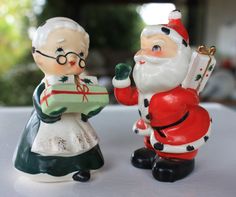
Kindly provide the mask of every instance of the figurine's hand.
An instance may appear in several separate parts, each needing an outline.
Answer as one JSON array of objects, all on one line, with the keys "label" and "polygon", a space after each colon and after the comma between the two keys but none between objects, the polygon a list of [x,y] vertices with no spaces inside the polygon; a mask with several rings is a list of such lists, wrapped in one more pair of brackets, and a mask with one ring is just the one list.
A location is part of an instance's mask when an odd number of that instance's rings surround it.
[{"label": "figurine's hand", "polygon": [[103,108],[104,107],[100,107],[96,109],[95,110],[91,111],[86,115],[85,114],[81,114],[81,119],[85,122],[87,122],[88,119],[98,114]]},{"label": "figurine's hand", "polygon": [[132,70],[131,66],[127,64],[123,63],[120,63],[116,65],[115,70],[115,79],[118,80],[123,80],[129,77],[130,74]]},{"label": "figurine's hand", "polygon": [[67,109],[66,107],[63,107],[59,109],[50,113],[50,116],[54,117],[62,115]]},{"label": "figurine's hand", "polygon": [[133,132],[139,135],[146,136],[150,136],[153,131],[153,130],[149,124],[145,123],[143,119],[138,119],[140,120],[136,121],[132,128]]}]

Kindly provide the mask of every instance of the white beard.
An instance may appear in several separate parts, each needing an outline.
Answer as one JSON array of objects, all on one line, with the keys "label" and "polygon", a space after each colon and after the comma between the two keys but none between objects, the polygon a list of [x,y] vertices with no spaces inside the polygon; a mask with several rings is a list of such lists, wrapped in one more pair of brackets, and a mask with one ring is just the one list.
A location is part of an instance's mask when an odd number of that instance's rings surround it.
[{"label": "white beard", "polygon": [[[172,89],[180,85],[185,78],[188,71],[190,56],[190,48],[187,48],[186,51],[178,51],[177,55],[173,58],[160,58],[149,56],[144,56],[140,55],[134,57],[136,63],[133,72],[133,77],[137,87],[140,92],[145,93],[155,93],[167,91]],[[140,64],[139,61],[145,61],[145,64]]]}]

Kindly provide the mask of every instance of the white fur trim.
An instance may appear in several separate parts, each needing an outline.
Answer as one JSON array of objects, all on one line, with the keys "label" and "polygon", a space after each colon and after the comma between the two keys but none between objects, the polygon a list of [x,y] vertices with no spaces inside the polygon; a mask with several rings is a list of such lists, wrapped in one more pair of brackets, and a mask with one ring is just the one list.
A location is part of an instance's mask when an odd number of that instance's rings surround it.
[{"label": "white fur trim", "polygon": [[153,134],[153,129],[149,126],[151,125],[146,124],[147,128],[145,129],[138,129],[136,126],[137,121],[136,121],[133,126],[132,128],[133,132],[141,136],[150,136],[151,134],[152,132]]},{"label": "white fur trim", "polygon": [[178,33],[174,30],[173,29],[163,25],[150,25],[143,29],[142,34],[141,32],[141,37],[144,36],[149,36],[157,34],[164,34],[166,33],[162,32],[161,28],[164,27],[169,29],[170,30],[170,34],[168,36],[175,42],[180,45],[184,45],[182,43],[183,37]]},{"label": "white fur trim", "polygon": [[129,78],[122,80],[118,80],[114,78],[116,77],[113,77],[112,82],[113,86],[116,88],[125,88],[130,86],[131,84],[130,78],[128,77]]},{"label": "white fur trim", "polygon": [[[197,140],[190,143],[179,145],[175,145],[163,144],[164,146],[163,150],[159,151],[161,152],[170,153],[183,153],[190,152],[192,151],[187,151],[187,147],[189,146],[193,146],[194,148],[193,152],[195,150],[196,150],[202,146],[205,142],[204,137],[207,136],[209,137],[210,136],[211,128],[211,124],[210,122],[210,126],[206,134],[201,138]],[[154,133],[153,131],[150,137],[150,141],[153,148],[155,143],[160,143],[155,138]]]},{"label": "white fur trim", "polygon": [[180,11],[176,10],[175,10],[173,11],[169,14],[168,20],[169,18],[169,20],[176,19],[181,19],[182,17],[182,15]]}]

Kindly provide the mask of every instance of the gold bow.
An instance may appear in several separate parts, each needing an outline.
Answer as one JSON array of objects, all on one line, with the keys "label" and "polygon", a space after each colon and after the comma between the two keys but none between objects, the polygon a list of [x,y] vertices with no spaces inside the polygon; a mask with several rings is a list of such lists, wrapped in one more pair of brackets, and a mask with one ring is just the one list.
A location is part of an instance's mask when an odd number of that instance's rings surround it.
[{"label": "gold bow", "polygon": [[215,54],[216,50],[215,46],[211,46],[210,48],[205,47],[207,46],[202,45],[200,46],[199,46],[197,50],[200,54],[209,55],[213,56]]}]

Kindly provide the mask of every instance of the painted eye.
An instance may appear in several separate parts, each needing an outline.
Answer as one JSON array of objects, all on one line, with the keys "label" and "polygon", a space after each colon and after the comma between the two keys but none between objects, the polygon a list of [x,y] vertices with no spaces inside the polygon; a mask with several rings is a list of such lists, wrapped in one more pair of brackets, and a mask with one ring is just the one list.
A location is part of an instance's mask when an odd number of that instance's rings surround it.
[{"label": "painted eye", "polygon": [[58,55],[63,55],[64,53],[64,51],[62,47],[58,47],[55,53]]},{"label": "painted eye", "polygon": [[161,47],[159,45],[155,45],[152,47],[152,51],[157,52],[157,51],[161,51]]},{"label": "painted eye", "polygon": [[79,55],[80,57],[84,57],[84,53],[82,52],[80,52]]}]

